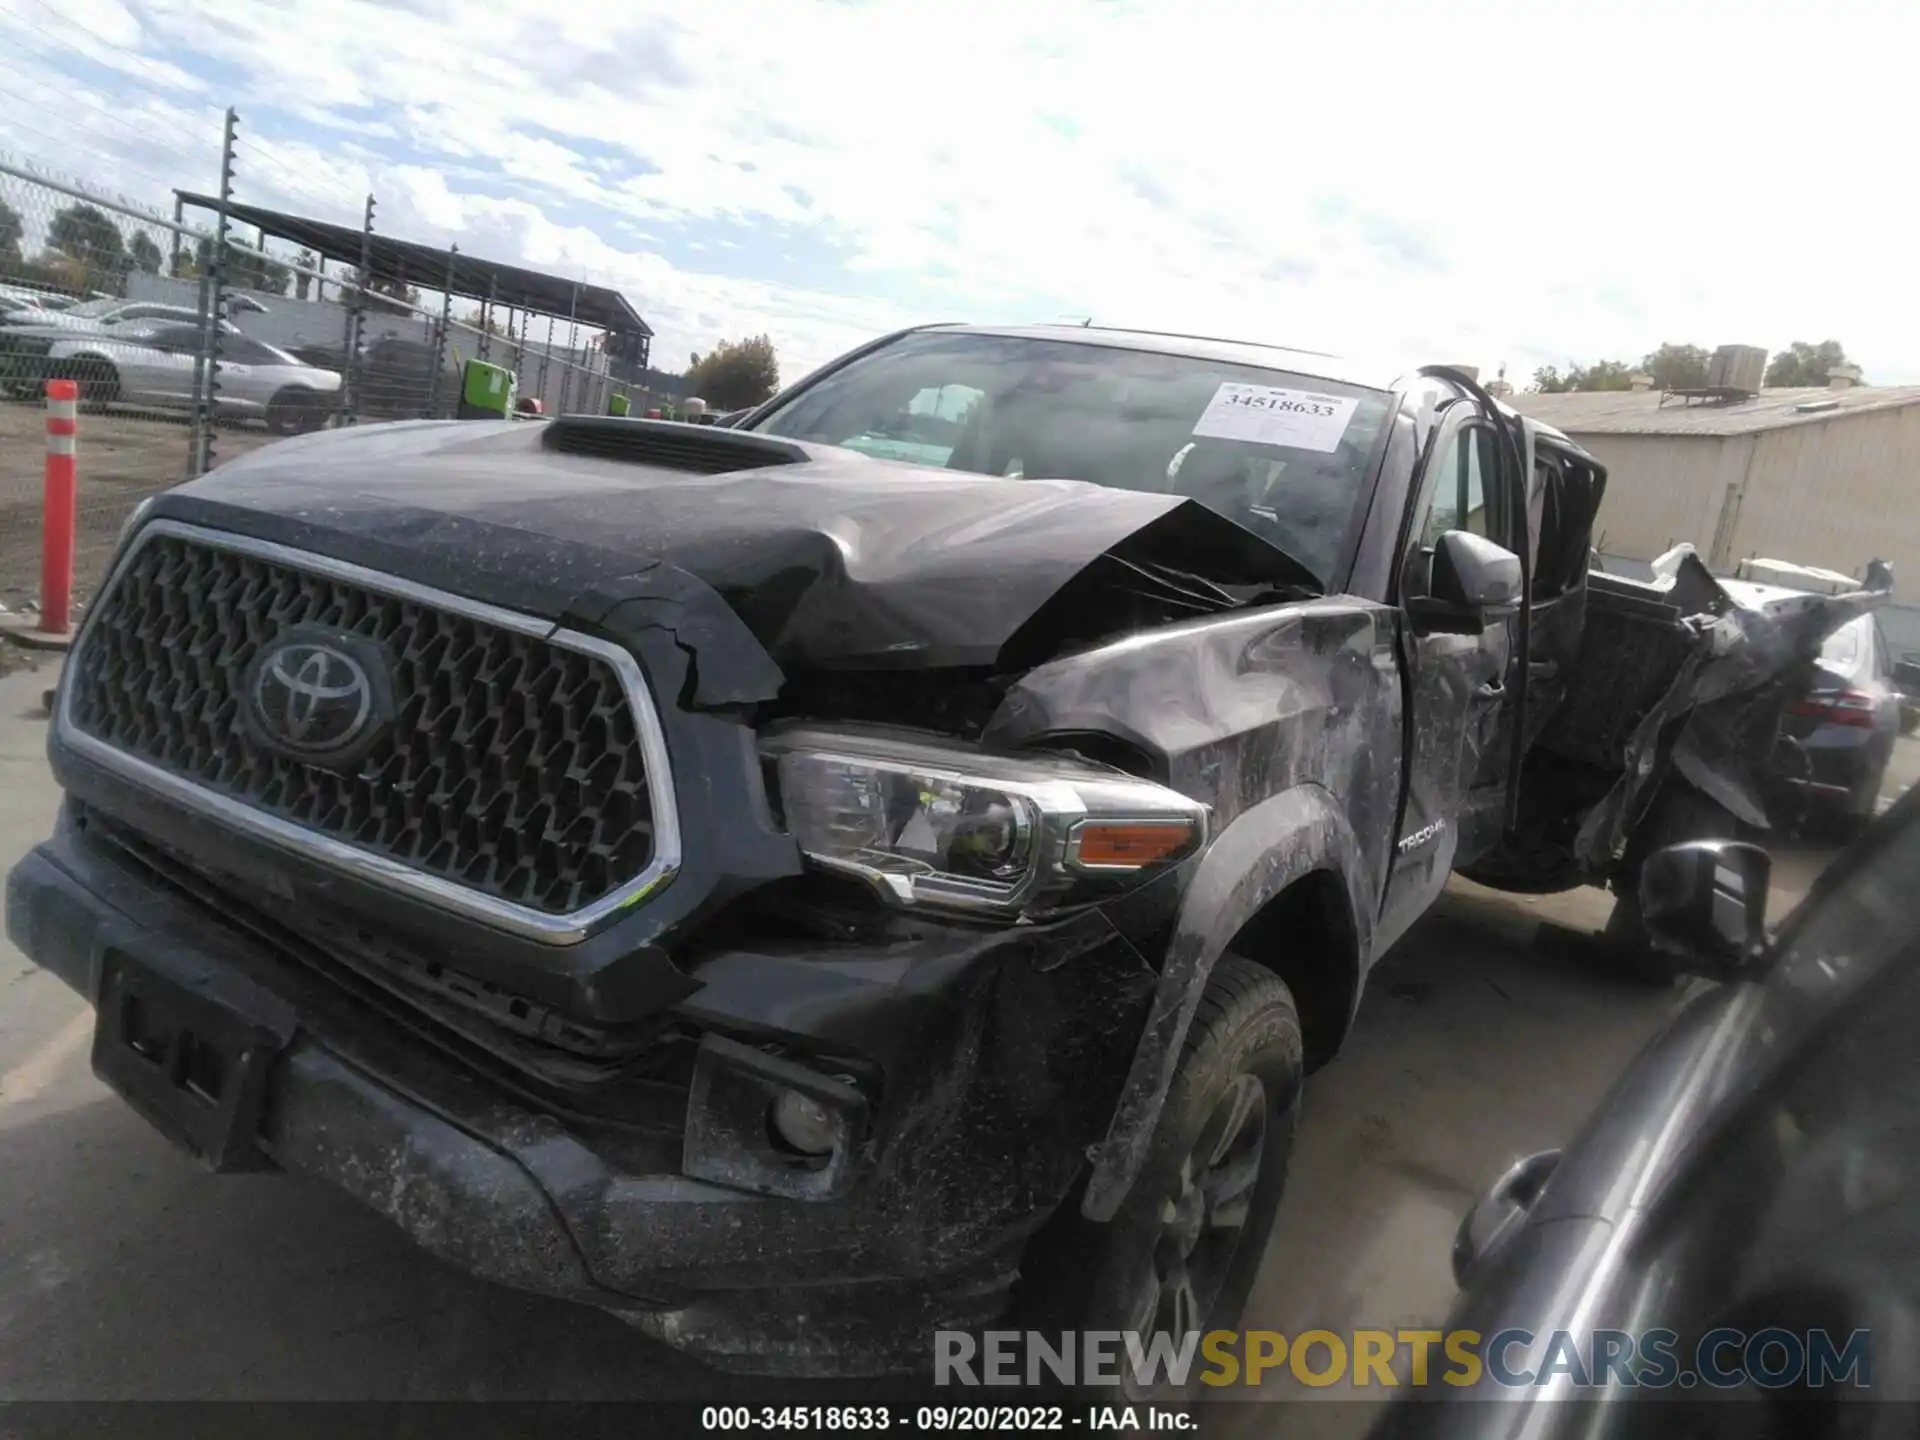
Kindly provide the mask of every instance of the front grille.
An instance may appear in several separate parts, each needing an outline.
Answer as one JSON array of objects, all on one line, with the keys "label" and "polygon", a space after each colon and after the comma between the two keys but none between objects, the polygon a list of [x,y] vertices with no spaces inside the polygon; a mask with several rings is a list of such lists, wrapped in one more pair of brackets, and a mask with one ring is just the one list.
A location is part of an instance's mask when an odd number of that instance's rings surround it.
[{"label": "front grille", "polygon": [[[570,915],[613,893],[645,872],[655,854],[655,825],[646,754],[622,677],[607,659],[420,599],[155,527],[146,531],[94,610],[74,665],[66,719],[82,734],[267,816],[482,895],[547,915]],[[394,716],[390,727],[349,771],[328,770],[275,752],[255,740],[242,720],[243,678],[259,650],[287,627],[304,624],[349,632],[379,644],[391,669]]]}]

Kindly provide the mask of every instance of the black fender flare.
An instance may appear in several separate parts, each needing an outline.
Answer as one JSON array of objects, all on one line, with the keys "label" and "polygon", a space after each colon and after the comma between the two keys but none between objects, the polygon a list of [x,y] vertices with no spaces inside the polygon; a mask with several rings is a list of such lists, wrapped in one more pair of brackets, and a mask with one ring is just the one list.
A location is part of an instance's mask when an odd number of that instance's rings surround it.
[{"label": "black fender flare", "polygon": [[1089,1148],[1092,1171],[1080,1205],[1083,1216],[1102,1223],[1117,1214],[1145,1157],[1188,1030],[1214,965],[1246,923],[1270,902],[1314,871],[1330,871],[1341,879],[1351,907],[1356,953],[1339,961],[1353,966],[1356,997],[1364,959],[1370,952],[1373,911],[1359,879],[1365,870],[1353,828],[1336,799],[1318,784],[1293,787],[1239,814],[1208,846],[1183,897],[1147,1021],[1105,1139]]}]

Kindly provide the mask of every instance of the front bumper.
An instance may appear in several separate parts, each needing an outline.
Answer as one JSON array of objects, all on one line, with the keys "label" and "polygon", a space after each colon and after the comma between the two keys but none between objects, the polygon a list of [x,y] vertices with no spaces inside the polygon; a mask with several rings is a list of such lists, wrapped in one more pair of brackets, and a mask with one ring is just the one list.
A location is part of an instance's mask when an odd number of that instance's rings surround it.
[{"label": "front bumper", "polygon": [[693,1113],[680,1134],[626,1126],[531,1099],[423,1034],[398,1007],[377,1005],[291,960],[253,933],[145,873],[71,811],[54,837],[24,858],[7,880],[7,928],[18,947],[95,1002],[104,952],[137,939],[180,950],[289,1006],[298,1026],[268,1073],[258,1145],[275,1164],[329,1181],[400,1226],[421,1246],[475,1274],[518,1288],[593,1304],[717,1365],[762,1373],[884,1373],[925,1364],[934,1328],[980,1326],[1004,1308],[1024,1240],[1066,1194],[1090,1144],[1103,1133],[1154,978],[1137,953],[1100,915],[1081,916],[1068,934],[954,928],[948,939],[836,956],[735,950],[700,957],[693,973],[711,982],[676,1008],[706,1032],[759,1040],[770,1034],[872,1053],[879,1099],[850,1184],[832,1196],[780,1198],[688,1176],[697,1123]]}]

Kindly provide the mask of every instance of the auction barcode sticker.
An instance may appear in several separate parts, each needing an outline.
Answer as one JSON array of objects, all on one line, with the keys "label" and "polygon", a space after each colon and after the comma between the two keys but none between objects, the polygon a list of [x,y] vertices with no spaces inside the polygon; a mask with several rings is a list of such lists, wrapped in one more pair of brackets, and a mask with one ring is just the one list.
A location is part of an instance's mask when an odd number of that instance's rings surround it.
[{"label": "auction barcode sticker", "polygon": [[1357,407],[1357,399],[1262,385],[1222,382],[1191,432],[1198,437],[1254,442],[1327,453],[1336,449]]}]

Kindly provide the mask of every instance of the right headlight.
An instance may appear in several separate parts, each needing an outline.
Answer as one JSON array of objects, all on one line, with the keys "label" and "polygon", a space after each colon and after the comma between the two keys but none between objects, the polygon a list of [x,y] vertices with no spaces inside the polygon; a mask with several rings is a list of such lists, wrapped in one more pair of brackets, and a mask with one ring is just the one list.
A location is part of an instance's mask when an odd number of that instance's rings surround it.
[{"label": "right headlight", "polygon": [[861,878],[894,905],[932,907],[1017,918],[1114,893],[1193,855],[1207,842],[1208,807],[1152,782],[1045,758],[1009,758],[849,731],[801,728],[767,738],[762,750],[774,764],[779,800],[788,830],[812,863]]}]

